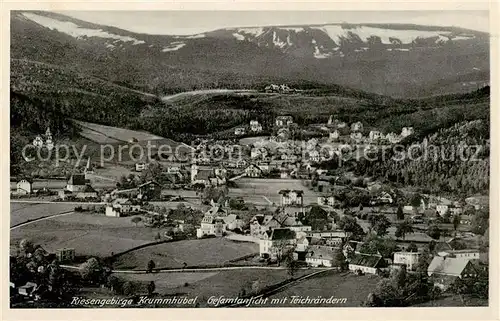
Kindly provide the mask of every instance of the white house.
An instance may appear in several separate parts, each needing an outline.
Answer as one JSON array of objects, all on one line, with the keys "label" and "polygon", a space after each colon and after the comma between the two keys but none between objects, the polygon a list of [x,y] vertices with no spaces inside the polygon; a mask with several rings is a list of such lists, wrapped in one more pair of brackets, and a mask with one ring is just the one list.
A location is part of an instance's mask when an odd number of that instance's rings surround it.
[{"label": "white house", "polygon": [[340,135],[338,131],[339,130],[334,130],[334,131],[329,133],[329,140],[336,140],[338,139]]},{"label": "white house", "polygon": [[421,255],[421,253],[417,252],[408,252],[403,251],[399,252],[395,252],[394,254],[394,258],[393,263],[396,264],[405,264],[408,270],[413,270],[417,263]]},{"label": "white house", "polygon": [[384,262],[382,256],[378,255],[365,254],[359,253],[355,253],[351,259],[350,259],[348,267],[350,271],[357,272],[358,270],[364,273],[373,274],[377,274],[380,268],[384,267]]},{"label": "white house", "polygon": [[141,172],[147,168],[147,165],[144,163],[142,162],[140,162],[135,164],[135,171],[137,172]]},{"label": "white house", "polygon": [[262,125],[258,122],[260,121],[255,120],[251,120],[250,123],[250,128],[252,132],[261,132],[263,128],[262,129]]},{"label": "white house", "polygon": [[327,246],[317,245],[313,245],[309,247],[308,252],[306,256],[306,263],[311,266],[316,267],[320,266],[329,267],[336,266],[341,262],[336,262],[336,258],[339,254],[340,250]]},{"label": "white house", "polygon": [[444,204],[439,204],[436,206],[436,210],[439,214],[439,215],[443,216],[444,215],[448,212],[449,208],[449,206]]},{"label": "white house", "polygon": [[396,144],[400,142],[401,141],[401,137],[398,135],[392,132],[390,134],[389,132],[386,136],[387,141],[388,141],[392,144]]},{"label": "white house", "polygon": [[287,126],[291,125],[293,123],[293,119],[292,116],[278,116],[275,121],[276,126],[280,127]]},{"label": "white house", "polygon": [[404,138],[409,136],[413,134],[414,132],[414,131],[413,127],[403,127],[402,129],[401,136]]},{"label": "white house", "polygon": [[351,131],[355,132],[357,131],[361,131],[363,128],[363,124],[360,122],[356,122],[351,125]]},{"label": "white house", "polygon": [[209,214],[205,214],[201,222],[201,226],[197,230],[197,238],[201,238],[205,236],[214,235],[218,237],[222,236],[226,229],[226,225],[223,218],[219,217]]},{"label": "white house", "polygon": [[370,131],[369,135],[369,139],[373,141],[379,140],[382,136],[381,132],[379,131],[371,130],[373,131]]},{"label": "white house", "polygon": [[32,186],[33,184],[31,180],[29,179],[22,179],[16,183],[16,190],[17,194],[23,195],[27,195],[32,193],[33,192],[33,188]]},{"label": "white house", "polygon": [[276,229],[269,230],[265,232],[259,242],[260,256],[263,257],[277,258],[278,255],[282,255],[284,251],[290,248],[294,247],[297,241],[295,232],[287,228],[274,228]]},{"label": "white house", "polygon": [[480,253],[479,249],[465,249],[463,250],[447,250],[438,253],[439,256],[443,256],[459,258],[472,259],[479,259],[480,257]]},{"label": "white house", "polygon": [[237,127],[236,129],[235,127],[234,134],[237,135],[244,135],[245,133],[245,128],[243,127]]},{"label": "white house", "polygon": [[332,196],[318,196],[318,197],[317,201],[318,205],[322,206],[326,206],[326,205],[330,206],[334,206],[335,204],[335,197],[331,195]]},{"label": "white house", "polygon": [[241,218],[241,217],[236,214],[231,214],[221,218],[223,219],[223,220],[226,225],[226,228],[229,230],[242,229],[243,225],[244,227],[244,222]]},{"label": "white house", "polygon": [[301,190],[280,190],[279,194],[281,195],[281,205],[284,206],[302,206],[303,204],[303,191]]}]

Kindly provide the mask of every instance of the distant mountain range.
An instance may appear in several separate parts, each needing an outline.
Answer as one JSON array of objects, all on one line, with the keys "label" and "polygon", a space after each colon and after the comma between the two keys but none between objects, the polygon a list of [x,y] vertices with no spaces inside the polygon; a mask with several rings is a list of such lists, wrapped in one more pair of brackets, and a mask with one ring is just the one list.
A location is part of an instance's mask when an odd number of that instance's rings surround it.
[{"label": "distant mountain range", "polygon": [[271,82],[293,82],[310,81],[326,84],[336,84],[375,93],[401,97],[413,97],[474,90],[489,82],[489,34],[481,32],[452,27],[438,27],[397,24],[326,24],[318,25],[227,28],[189,36],[139,34],[116,28],[86,22],[62,15],[48,12],[31,11],[27,12],[11,12],[11,58],[47,63],[97,77],[135,89],[159,95],[180,91],[204,88],[243,88]]}]

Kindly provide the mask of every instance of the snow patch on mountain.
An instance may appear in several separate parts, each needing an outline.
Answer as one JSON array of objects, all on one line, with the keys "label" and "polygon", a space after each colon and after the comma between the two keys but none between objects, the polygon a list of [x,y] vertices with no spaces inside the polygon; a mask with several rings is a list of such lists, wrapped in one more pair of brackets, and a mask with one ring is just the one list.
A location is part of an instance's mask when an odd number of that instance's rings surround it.
[{"label": "snow patch on mountain", "polygon": [[255,37],[257,37],[263,34],[264,32],[264,28],[240,28],[242,29],[238,29],[238,33],[242,33],[252,35]]},{"label": "snow patch on mountain", "polygon": [[285,47],[287,43],[280,40],[279,36],[275,33],[277,32],[275,30],[273,33],[273,41],[274,45],[280,48],[281,48]]},{"label": "snow patch on mountain", "polygon": [[245,36],[241,35],[237,33],[233,33],[232,35],[238,40],[241,41],[245,40]]},{"label": "snow patch on mountain", "polygon": [[81,27],[71,22],[58,20],[40,15],[32,13],[22,13],[24,17],[44,27],[64,33],[78,39],[82,39],[86,38],[95,37],[111,39],[116,39],[117,41],[128,42],[133,42],[133,45],[145,44],[145,41],[139,40],[132,37],[126,36],[122,36],[110,33],[101,29],[92,29]]},{"label": "snow patch on mountain", "polygon": [[[400,30],[361,26],[352,28],[346,29],[339,25],[325,25],[321,27],[313,27],[324,32],[334,41],[338,44],[343,39],[351,39],[355,35],[359,37],[365,43],[369,37],[375,36],[380,38],[383,44],[394,44],[395,39],[400,40],[402,44],[410,44],[418,38],[423,38],[421,39],[436,37],[447,40],[446,36],[451,34],[451,32],[441,31],[410,30]],[[456,36],[454,39],[458,40]]]},{"label": "snow patch on mountain", "polygon": [[279,29],[290,31],[293,31],[297,33],[305,31],[303,27],[279,27]]},{"label": "snow patch on mountain", "polygon": [[163,48],[162,51],[163,52],[177,51],[178,50],[185,46],[186,44],[182,42],[173,42],[168,46]]}]

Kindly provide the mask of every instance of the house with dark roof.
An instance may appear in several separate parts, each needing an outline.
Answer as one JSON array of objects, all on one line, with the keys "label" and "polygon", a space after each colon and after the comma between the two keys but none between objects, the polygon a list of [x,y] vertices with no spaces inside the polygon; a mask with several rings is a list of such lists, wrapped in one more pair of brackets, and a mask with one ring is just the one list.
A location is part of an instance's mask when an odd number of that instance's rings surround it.
[{"label": "house with dark roof", "polygon": [[295,247],[296,243],[297,243],[296,234],[294,231],[288,228],[277,228],[266,231],[261,238],[259,243],[260,245],[260,257],[269,257],[272,259],[274,259],[281,255],[288,249]]},{"label": "house with dark roof", "polygon": [[264,173],[262,169],[258,166],[254,164],[251,164],[245,168],[245,175],[248,177],[262,177]]},{"label": "house with dark roof", "polygon": [[84,188],[75,193],[75,198],[79,199],[96,198],[98,197],[98,194],[96,190],[89,184],[88,184],[84,186]]},{"label": "house with dark roof", "polygon": [[308,265],[315,267],[321,266],[328,267],[338,266],[341,263],[338,260],[339,253],[341,253],[340,249],[322,245],[313,245],[309,247],[307,255],[305,260]]},{"label": "house with dark roof", "polygon": [[74,193],[82,191],[86,188],[88,182],[85,177],[85,174],[73,174],[68,181],[66,186],[66,190],[67,190]]},{"label": "house with dark roof", "polygon": [[360,252],[361,246],[362,246],[364,242],[351,240],[347,242],[346,242],[343,247],[343,253],[345,257],[349,260],[350,258],[354,256],[354,254],[359,254]]},{"label": "house with dark roof", "polygon": [[145,183],[138,186],[139,196],[138,198],[140,198],[144,200],[153,200],[160,199],[161,197],[161,188],[162,188],[160,184],[154,181],[149,181]]},{"label": "house with dark roof", "polygon": [[280,116],[276,117],[275,124],[275,125],[279,127],[288,126],[292,124],[293,123],[293,119],[292,116],[286,115],[282,116]]},{"label": "house with dark roof", "polygon": [[250,221],[250,234],[254,237],[258,238],[262,237],[265,232],[271,229],[281,227],[281,223],[272,215],[256,214]]},{"label": "house with dark roof", "polygon": [[355,272],[360,271],[364,273],[377,274],[380,268],[386,267],[385,262],[381,255],[366,254],[360,253],[355,253],[349,261],[349,270]]},{"label": "house with dark roof", "polygon": [[434,283],[434,285],[439,287],[444,290],[448,288],[454,282],[459,278],[463,278],[474,277],[477,273],[477,272],[471,259],[460,257],[461,258],[446,256],[435,256],[429,265],[427,272],[429,277]]}]

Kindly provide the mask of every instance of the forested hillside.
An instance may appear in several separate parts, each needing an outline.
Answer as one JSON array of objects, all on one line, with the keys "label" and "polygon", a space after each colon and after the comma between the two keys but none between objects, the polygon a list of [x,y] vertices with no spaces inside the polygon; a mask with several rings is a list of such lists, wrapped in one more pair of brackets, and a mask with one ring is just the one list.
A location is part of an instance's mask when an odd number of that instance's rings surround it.
[{"label": "forested hillside", "polygon": [[468,195],[487,191],[489,187],[489,154],[490,150],[489,133],[489,122],[482,120],[459,122],[448,128],[442,129],[426,137],[420,142],[419,147],[412,149],[412,157],[408,157],[408,150],[405,150],[405,157],[398,151],[388,151],[384,159],[380,154],[377,160],[371,161],[364,159],[351,163],[357,174],[378,177],[406,186],[416,186],[431,192],[458,192]]}]

